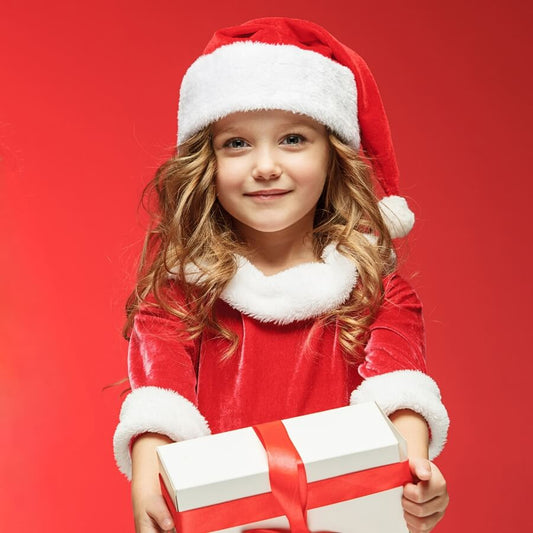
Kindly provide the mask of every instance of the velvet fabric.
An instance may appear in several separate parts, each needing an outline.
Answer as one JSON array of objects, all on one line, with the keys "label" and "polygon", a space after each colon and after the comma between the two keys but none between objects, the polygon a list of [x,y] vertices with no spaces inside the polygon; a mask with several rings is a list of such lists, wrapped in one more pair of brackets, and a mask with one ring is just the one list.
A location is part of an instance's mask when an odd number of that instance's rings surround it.
[{"label": "velvet fabric", "polygon": [[[370,338],[364,350],[364,361],[358,365],[347,361],[338,344],[338,325],[321,326],[317,319],[302,320],[283,325],[261,322],[236,310],[220,299],[215,310],[220,321],[239,336],[239,348],[228,360],[222,361],[221,356],[227,347],[227,343],[206,332],[196,341],[185,340],[183,333],[183,323],[158,308],[143,306],[136,317],[129,348],[129,374],[132,389],[151,386],[172,390],[192,402],[206,419],[213,433],[230,430],[270,421],[348,405],[351,393],[367,378],[397,370],[413,370],[426,371],[424,356],[424,333],[420,302],[412,288],[396,273],[385,278],[385,300],[371,328]],[[181,296],[175,283],[173,289],[179,302]]]}]

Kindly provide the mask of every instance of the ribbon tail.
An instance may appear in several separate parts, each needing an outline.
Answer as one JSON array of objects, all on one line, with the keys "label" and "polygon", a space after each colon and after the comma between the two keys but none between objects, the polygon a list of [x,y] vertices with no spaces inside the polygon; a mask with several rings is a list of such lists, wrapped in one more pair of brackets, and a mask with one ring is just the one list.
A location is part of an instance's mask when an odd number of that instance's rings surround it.
[{"label": "ribbon tail", "polygon": [[276,421],[254,426],[254,429],[266,451],[269,468],[269,476],[272,493],[280,505],[289,522],[291,533],[311,533],[308,528],[306,518],[307,494],[307,482],[305,468],[298,452],[290,439],[285,427],[281,421]]}]

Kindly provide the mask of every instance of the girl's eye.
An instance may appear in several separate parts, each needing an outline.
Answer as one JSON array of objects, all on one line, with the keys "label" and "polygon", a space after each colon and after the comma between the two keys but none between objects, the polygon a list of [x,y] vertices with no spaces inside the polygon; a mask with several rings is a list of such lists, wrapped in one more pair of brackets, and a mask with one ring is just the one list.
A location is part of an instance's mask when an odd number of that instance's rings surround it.
[{"label": "girl's eye", "polygon": [[227,147],[237,149],[245,147],[249,145],[242,139],[238,138],[234,138],[227,141],[224,145],[224,147]]},{"label": "girl's eye", "polygon": [[296,145],[302,143],[304,140],[303,136],[296,134],[291,134],[286,137],[283,141],[284,144],[292,145]]}]

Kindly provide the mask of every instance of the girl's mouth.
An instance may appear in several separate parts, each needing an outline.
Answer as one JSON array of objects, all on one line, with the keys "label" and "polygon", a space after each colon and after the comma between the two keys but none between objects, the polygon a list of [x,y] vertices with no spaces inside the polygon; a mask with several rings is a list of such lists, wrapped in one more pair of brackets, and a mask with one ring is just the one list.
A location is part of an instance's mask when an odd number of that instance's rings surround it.
[{"label": "girl's mouth", "polygon": [[277,189],[270,189],[264,190],[254,191],[249,193],[245,193],[244,196],[253,197],[251,198],[262,200],[275,199],[283,196],[289,193],[289,190]]}]

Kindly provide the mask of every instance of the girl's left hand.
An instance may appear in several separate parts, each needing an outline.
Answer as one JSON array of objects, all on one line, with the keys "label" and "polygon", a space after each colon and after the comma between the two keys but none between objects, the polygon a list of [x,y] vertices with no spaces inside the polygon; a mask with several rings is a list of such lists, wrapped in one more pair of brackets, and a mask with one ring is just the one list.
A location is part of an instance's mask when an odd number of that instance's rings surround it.
[{"label": "girl's left hand", "polygon": [[410,533],[425,533],[431,531],[442,518],[449,503],[449,498],[445,479],[437,466],[426,459],[420,458],[411,458],[409,462],[412,475],[419,480],[414,483],[409,483],[404,486],[402,504],[404,511],[404,516]]}]

